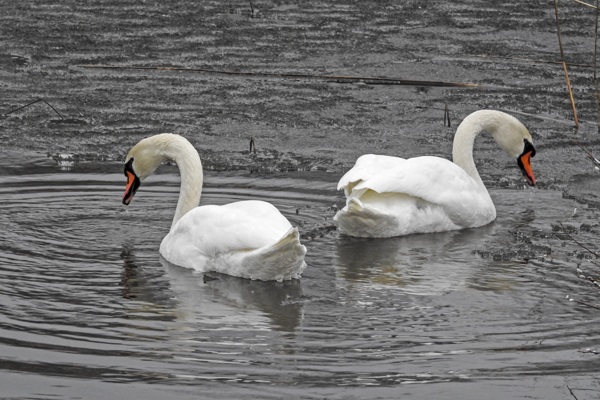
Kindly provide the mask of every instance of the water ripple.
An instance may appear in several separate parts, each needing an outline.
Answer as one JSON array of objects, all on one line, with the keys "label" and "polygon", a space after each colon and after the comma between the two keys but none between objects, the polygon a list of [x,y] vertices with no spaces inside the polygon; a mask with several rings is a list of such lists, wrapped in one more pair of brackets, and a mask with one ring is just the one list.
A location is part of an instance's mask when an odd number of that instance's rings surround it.
[{"label": "water ripple", "polygon": [[[530,384],[528,377],[569,376],[585,377],[600,372],[597,343],[600,338],[598,311],[584,304],[597,304],[598,288],[575,271],[593,268],[575,242],[555,228],[557,221],[567,221],[579,241],[593,246],[598,224],[582,229],[576,228],[598,217],[597,209],[580,210],[577,219],[570,219],[573,201],[551,191],[492,190],[499,216],[496,222],[480,229],[380,240],[355,239],[340,236],[330,220],[343,199],[334,190],[336,177],[324,173],[262,174],[238,172],[208,173],[202,203],[218,204],[252,198],[272,201],[300,230],[308,249],[306,273],[300,281],[278,283],[249,281],[215,274],[201,274],[174,266],[161,259],[156,249],[169,227],[180,184],[174,166],[145,182],[133,204],[126,208],[120,204],[124,181],[119,165],[107,164],[62,170],[39,160],[20,168],[4,168],[0,180],[0,317],[0,380],[20,373],[51,380],[59,387],[76,387],[86,380],[111,383],[151,383],[170,394],[182,386],[221,389],[222,396],[261,392],[263,398],[277,398],[290,393],[325,397],[331,388],[389,388],[412,384],[448,385],[506,380],[525,387]],[[543,213],[533,202],[544,203]]]}]

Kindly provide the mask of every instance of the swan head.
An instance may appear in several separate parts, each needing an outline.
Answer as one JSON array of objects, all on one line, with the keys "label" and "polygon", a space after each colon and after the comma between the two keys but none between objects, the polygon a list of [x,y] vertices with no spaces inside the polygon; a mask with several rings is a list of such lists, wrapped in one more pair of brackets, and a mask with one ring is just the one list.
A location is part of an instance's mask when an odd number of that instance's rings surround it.
[{"label": "swan head", "polygon": [[502,117],[497,123],[493,123],[489,130],[497,143],[509,156],[516,160],[519,167],[522,172],[524,177],[529,185],[534,186],[536,182],[536,179],[532,169],[531,158],[535,156],[536,151],[533,145],[532,136],[528,130],[519,120],[512,116],[501,112]]},{"label": "swan head", "polygon": [[150,137],[142,140],[131,149],[126,158],[126,162],[124,168],[124,173],[127,179],[125,191],[122,201],[125,206],[130,203],[141,184],[148,176],[152,175],[157,168],[167,159],[161,152],[160,147],[154,137]]}]

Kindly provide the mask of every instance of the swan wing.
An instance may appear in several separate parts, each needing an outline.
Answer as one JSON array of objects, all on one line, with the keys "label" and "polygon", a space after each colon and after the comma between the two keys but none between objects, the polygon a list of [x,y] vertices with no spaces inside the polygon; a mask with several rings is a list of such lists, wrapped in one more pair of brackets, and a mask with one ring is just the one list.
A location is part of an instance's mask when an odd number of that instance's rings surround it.
[{"label": "swan wing", "polygon": [[395,168],[403,164],[406,160],[398,157],[370,154],[366,154],[358,158],[354,166],[340,179],[337,189],[339,190],[344,189],[347,195],[358,182],[364,181],[376,176],[382,172]]},{"label": "swan wing", "polygon": [[462,200],[469,194],[478,193],[483,190],[462,168],[450,161],[443,158],[428,156],[406,159],[402,164],[390,169],[380,171],[368,179],[357,184],[353,190],[360,190],[369,189],[379,193],[402,193],[425,200],[432,203],[441,204]]},{"label": "swan wing", "polygon": [[495,209],[485,187],[479,185],[460,167],[448,160],[437,157],[426,156],[403,160],[393,167],[387,169],[383,168],[369,177],[346,187],[347,206],[337,214],[336,219],[343,231],[361,236],[394,236],[418,232],[432,232],[478,226],[488,223],[495,218]]}]

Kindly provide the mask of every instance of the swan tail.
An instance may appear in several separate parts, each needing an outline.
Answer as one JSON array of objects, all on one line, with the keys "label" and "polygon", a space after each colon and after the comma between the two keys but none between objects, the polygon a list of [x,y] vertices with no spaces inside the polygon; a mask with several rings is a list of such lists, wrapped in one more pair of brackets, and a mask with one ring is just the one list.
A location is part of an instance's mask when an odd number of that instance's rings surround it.
[{"label": "swan tail", "polygon": [[358,237],[386,237],[397,236],[398,222],[394,216],[382,212],[375,208],[369,206],[356,198],[350,198],[347,202],[346,206],[334,216],[334,220],[343,234]]},{"label": "swan tail", "polygon": [[275,244],[258,249],[247,255],[244,260],[247,267],[247,278],[258,280],[274,280],[279,281],[295,279],[299,279],[306,266],[304,259],[307,250],[305,246],[300,243],[299,233],[297,228],[291,227]]}]

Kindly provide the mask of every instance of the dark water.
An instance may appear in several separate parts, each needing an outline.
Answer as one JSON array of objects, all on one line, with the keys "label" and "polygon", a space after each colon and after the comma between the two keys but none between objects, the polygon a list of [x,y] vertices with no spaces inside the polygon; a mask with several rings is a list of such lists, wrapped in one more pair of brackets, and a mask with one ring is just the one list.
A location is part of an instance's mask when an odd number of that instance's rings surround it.
[{"label": "dark water", "polygon": [[178,177],[174,167],[166,167],[143,187],[130,207],[120,205],[124,181],[121,164],[94,163],[57,166],[51,159],[3,154],[0,177],[0,398],[129,398],[139,395],[146,399],[183,398],[251,399],[480,398],[598,399],[600,390],[600,334],[599,287],[588,278],[597,279],[600,272],[581,245],[597,249],[599,211],[554,190],[491,189],[500,216],[492,225],[472,230],[380,240],[345,238],[332,229],[334,206],[343,203],[335,189],[336,175],[323,173],[251,174],[247,172],[207,173],[203,204],[258,198],[273,202],[300,229],[307,249],[307,268],[300,282],[268,283],[211,275],[213,279],[163,262],[158,253],[159,242],[168,231],[178,192]]}]

